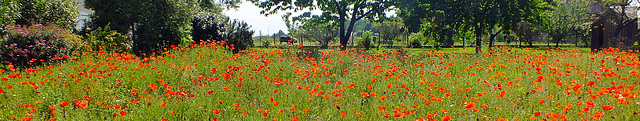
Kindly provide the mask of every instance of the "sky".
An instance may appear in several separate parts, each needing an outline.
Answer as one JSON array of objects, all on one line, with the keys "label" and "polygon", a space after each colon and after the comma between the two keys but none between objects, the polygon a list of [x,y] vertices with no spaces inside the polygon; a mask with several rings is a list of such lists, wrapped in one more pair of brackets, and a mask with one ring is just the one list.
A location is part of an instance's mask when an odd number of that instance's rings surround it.
[{"label": "sky", "polygon": [[[282,15],[287,12],[280,11],[276,14],[266,17],[260,14],[261,9],[250,2],[243,2],[237,10],[232,9],[224,11],[223,13],[228,16],[232,19],[236,19],[243,20],[248,23],[255,32],[254,36],[259,36],[262,32],[262,35],[267,35],[268,32],[270,35],[276,33],[280,30],[285,31],[283,32],[288,33],[288,29],[283,19],[282,20]],[[317,14],[322,13],[318,10],[311,12]],[[300,12],[297,13],[299,14],[293,13],[294,16],[302,13]],[[307,11],[302,11],[305,12]]]}]

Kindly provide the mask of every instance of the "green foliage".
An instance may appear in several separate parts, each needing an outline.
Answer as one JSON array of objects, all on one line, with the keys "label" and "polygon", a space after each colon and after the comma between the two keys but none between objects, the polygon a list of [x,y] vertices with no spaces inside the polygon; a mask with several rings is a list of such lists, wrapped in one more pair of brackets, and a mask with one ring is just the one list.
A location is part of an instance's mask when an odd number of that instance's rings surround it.
[{"label": "green foliage", "polygon": [[194,41],[220,40],[223,40],[222,35],[224,32],[223,28],[228,20],[229,19],[225,16],[221,15],[207,12],[200,12],[191,20],[192,22],[193,29],[191,33],[191,35]]},{"label": "green foliage", "polygon": [[574,1],[572,2],[568,2],[560,3],[553,7],[555,9],[546,13],[546,15],[549,19],[545,25],[545,30],[553,39],[556,43],[556,47],[558,47],[558,43],[563,42],[566,37],[570,35],[574,35],[577,29],[589,19],[588,12],[588,1]]},{"label": "green foliage", "polygon": [[337,33],[338,35],[337,26],[333,23],[318,23],[314,24],[310,23],[308,24],[316,25],[308,29],[308,32],[314,37],[313,41],[314,40],[320,44],[321,46],[321,48],[328,48],[328,45],[329,43],[334,41],[336,36]]},{"label": "green foliage", "polygon": [[432,43],[435,48],[438,49],[442,46],[452,46],[454,42],[453,37],[457,34],[454,27],[448,25],[435,23],[427,22],[422,25],[422,34],[435,40]]},{"label": "green foliage", "polygon": [[260,40],[261,42],[261,46],[264,48],[270,48],[273,44],[271,42],[272,40],[267,38],[267,39]]},{"label": "green foliage", "polygon": [[541,30],[539,26],[535,26],[538,24],[533,24],[526,22],[521,22],[513,29],[512,30],[515,34],[519,41],[527,43],[529,47],[533,46],[533,42],[535,41],[536,36],[540,35],[541,34]]},{"label": "green foliage", "polygon": [[410,45],[409,43],[409,47],[416,48],[420,48],[422,47],[422,43],[426,43],[427,42],[423,40],[426,40],[424,36],[422,35],[424,34],[418,33],[413,33],[409,36],[409,40],[408,38]]},{"label": "green foliage", "polygon": [[180,45],[184,46],[192,42],[191,33],[192,32],[191,21],[196,13],[200,10],[199,2],[187,0],[167,0],[149,1],[127,0],[112,1],[108,0],[85,0],[85,7],[89,8],[95,11],[91,17],[92,19],[88,25],[88,28],[93,29],[110,24],[113,30],[121,33],[132,32],[132,38],[134,41],[133,52],[139,52],[160,51],[160,48],[170,45]]},{"label": "green foliage", "polygon": [[228,22],[224,29],[226,31],[225,32],[222,37],[224,38],[226,42],[232,49],[235,54],[241,50],[245,50],[249,48],[250,47],[254,46],[253,37],[254,31],[249,29],[252,27],[246,23],[247,22],[237,20],[233,20]]},{"label": "green foliage", "polygon": [[421,31],[421,25],[423,24],[424,20],[430,14],[427,14],[429,5],[427,4],[421,4],[427,1],[423,0],[399,0],[397,6],[400,9],[397,13],[398,17],[403,18],[403,22],[408,32],[412,33],[416,33],[420,31]]},{"label": "green foliage", "polygon": [[[370,20],[376,20],[380,18],[384,18],[389,10],[393,9],[396,3],[394,0],[316,0],[318,1],[308,0],[295,1],[287,0],[268,0],[264,1],[258,0],[249,0],[257,6],[264,9],[260,12],[266,16],[282,11],[292,10],[295,12],[307,9],[314,9],[323,11],[323,14],[319,16],[326,22],[332,21],[333,22],[338,23],[341,49],[346,49],[348,41],[351,36],[356,21],[366,18]],[[310,11],[298,16],[300,18],[312,18]]]},{"label": "green foliage", "polygon": [[16,0],[1,0],[0,3],[0,35],[4,35],[2,31],[3,31],[2,28],[4,28],[4,25],[14,24],[14,20],[18,18],[19,16],[19,9],[20,11],[19,5]]},{"label": "green foliage", "polygon": [[[510,0],[440,0],[436,1],[426,0],[419,0],[414,2],[403,0],[406,3],[413,3],[417,5],[410,5],[400,6],[402,10],[399,15],[407,18],[409,23],[418,23],[415,17],[420,17],[427,22],[422,24],[423,30],[427,29],[426,33],[438,40],[435,44],[440,43],[446,45],[450,42],[456,30],[473,30],[476,37],[476,52],[480,52],[482,43],[482,36],[489,31],[491,35],[496,35],[502,31],[507,30],[511,30],[519,22],[524,21],[534,23],[539,23],[544,21],[544,17],[539,16],[546,10],[550,10],[549,6],[555,4],[553,0],[520,0],[516,1]],[[426,14],[424,17],[418,14]]]},{"label": "green foliage", "polygon": [[81,48],[82,41],[78,35],[73,34],[69,31],[62,28],[56,25],[43,26],[39,24],[31,26],[11,25],[7,25],[8,34],[0,38],[0,59],[3,64],[11,64],[20,67],[25,67],[45,64],[51,61],[62,60],[63,58],[73,54],[77,50]]},{"label": "green foliage", "polygon": [[378,33],[380,34],[380,39],[383,40],[389,41],[393,41],[404,32],[404,24],[398,21],[383,21],[385,22],[381,22],[374,24],[374,28],[378,29]]},{"label": "green foliage", "polygon": [[78,17],[79,13],[76,9],[78,3],[74,1],[70,0],[2,0],[0,3],[0,21],[0,25],[4,26],[10,24],[28,25],[43,24],[56,24],[61,27],[65,29],[72,30],[76,25],[75,19]]},{"label": "green foliage", "polygon": [[93,31],[87,35],[87,40],[92,50],[97,51],[114,52],[118,53],[125,52],[130,52],[130,48],[128,44],[128,43],[132,42],[126,36],[121,34],[114,30],[111,30],[109,26],[105,26],[104,28],[100,27]]},{"label": "green foliage", "polygon": [[358,46],[365,48],[367,50],[369,50],[373,45],[372,40],[373,42],[373,33],[370,31],[366,31],[364,32],[363,32],[362,36],[358,38]]}]

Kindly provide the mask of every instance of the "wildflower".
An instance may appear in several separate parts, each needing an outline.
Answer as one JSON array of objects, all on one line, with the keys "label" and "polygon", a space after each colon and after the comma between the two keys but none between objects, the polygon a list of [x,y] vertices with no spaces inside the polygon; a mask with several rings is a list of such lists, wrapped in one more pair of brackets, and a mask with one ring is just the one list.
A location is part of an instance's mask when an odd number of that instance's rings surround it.
[{"label": "wildflower", "polygon": [[60,107],[65,107],[69,105],[70,104],[66,102],[62,102],[60,105]]},{"label": "wildflower", "polygon": [[476,106],[476,103],[472,102],[467,102],[467,104],[465,106],[466,109],[471,109]]},{"label": "wildflower", "polygon": [[88,101],[84,100],[80,101],[76,100],[74,100],[74,103],[76,107],[84,109],[85,107],[86,109],[88,105]]},{"label": "wildflower", "polygon": [[447,121],[451,120],[451,116],[450,115],[446,115],[442,117],[441,120],[443,121]]},{"label": "wildflower", "polygon": [[216,109],[212,111],[216,114],[219,114],[220,112],[220,110],[218,109]]}]

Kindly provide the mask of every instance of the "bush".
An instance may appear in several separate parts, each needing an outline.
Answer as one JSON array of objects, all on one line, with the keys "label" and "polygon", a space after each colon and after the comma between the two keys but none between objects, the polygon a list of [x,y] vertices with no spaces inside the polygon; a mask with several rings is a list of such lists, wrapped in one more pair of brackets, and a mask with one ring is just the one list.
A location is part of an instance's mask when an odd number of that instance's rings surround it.
[{"label": "bush", "polygon": [[236,53],[240,51],[240,50],[244,50],[252,46],[254,46],[253,37],[254,31],[250,29],[251,25],[250,27],[246,22],[242,21],[235,20],[227,22],[229,23],[223,28],[226,30],[223,36],[223,38],[228,42],[226,42],[228,46],[232,48],[233,52]]},{"label": "bush", "polygon": [[267,48],[271,48],[269,47],[273,44],[271,44],[271,40],[269,39],[265,39],[261,40],[262,47]]},{"label": "bush", "polygon": [[7,25],[6,28],[8,33],[0,38],[0,59],[3,64],[12,64],[19,67],[24,67],[34,65],[39,65],[51,61],[61,60],[80,48],[81,41],[80,36],[73,34],[69,31],[62,28],[56,25],[43,26],[39,24],[27,27],[18,25]]},{"label": "bush", "polygon": [[129,52],[130,48],[129,43],[131,43],[131,41],[125,36],[119,33],[114,30],[111,30],[109,26],[103,27],[105,28],[100,27],[96,29],[87,35],[87,40],[92,50],[97,51],[114,52],[118,53],[125,52]]},{"label": "bush", "polygon": [[408,47],[415,48],[421,48],[422,46],[422,39],[424,39],[424,38],[421,34],[417,33],[414,33],[409,36],[409,43]]},{"label": "bush", "polygon": [[4,27],[4,25],[13,24],[15,19],[17,19],[19,16],[19,4],[14,1],[8,0],[10,1],[5,0],[1,0],[3,1],[0,1],[0,6],[3,6],[1,7],[0,8],[0,35],[4,35],[3,29]]},{"label": "bush", "polygon": [[200,12],[202,13],[199,13],[191,20],[193,28],[191,34],[193,40],[197,42],[201,41],[214,40],[222,40],[223,38],[222,39],[223,28],[227,18],[225,16],[221,15],[204,12]]},{"label": "bush", "polygon": [[368,50],[369,49],[372,47],[372,39],[373,41],[372,33],[371,31],[367,31],[363,33],[361,37],[359,37],[358,45],[361,47],[362,47]]},{"label": "bush", "polygon": [[414,40],[410,42],[410,47],[413,48],[422,48],[422,42],[418,40]]},{"label": "bush", "polygon": [[48,23],[56,24],[62,28],[69,30],[73,30],[76,26],[76,18],[78,17],[79,13],[77,9],[78,3],[74,0],[13,0],[17,6],[14,9],[18,8],[15,14],[17,15],[7,15],[10,16],[19,16],[16,18],[14,18],[15,24],[25,25],[44,24],[50,24]]}]

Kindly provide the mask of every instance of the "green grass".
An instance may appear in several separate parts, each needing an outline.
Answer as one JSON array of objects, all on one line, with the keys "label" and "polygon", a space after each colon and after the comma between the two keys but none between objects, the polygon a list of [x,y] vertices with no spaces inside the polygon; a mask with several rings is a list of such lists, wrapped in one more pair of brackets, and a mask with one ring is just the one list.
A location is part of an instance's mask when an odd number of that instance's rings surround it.
[{"label": "green grass", "polygon": [[[214,44],[186,49],[175,49],[169,52],[143,59],[127,54],[105,54],[90,52],[80,53],[78,59],[20,72],[5,71],[2,75],[0,101],[0,120],[20,120],[28,117],[37,120],[162,120],[207,120],[211,119],[228,120],[290,120],[296,117],[302,120],[392,120],[441,119],[446,116],[454,120],[495,120],[499,119],[524,120],[560,119],[577,120],[596,118],[607,120],[639,120],[640,116],[633,114],[640,111],[637,96],[638,92],[634,87],[638,85],[638,59],[635,53],[604,51],[596,54],[582,49],[569,48],[565,50],[557,49],[496,48],[481,54],[475,54],[475,48],[444,48],[438,51],[430,49],[382,49],[338,51],[334,49],[318,50],[304,55],[305,51],[293,49],[253,49],[245,53],[234,54]],[[603,106],[614,106],[612,110],[605,110]],[[86,106],[73,100],[87,101]],[[60,106],[64,102],[70,103],[65,107]]]}]

